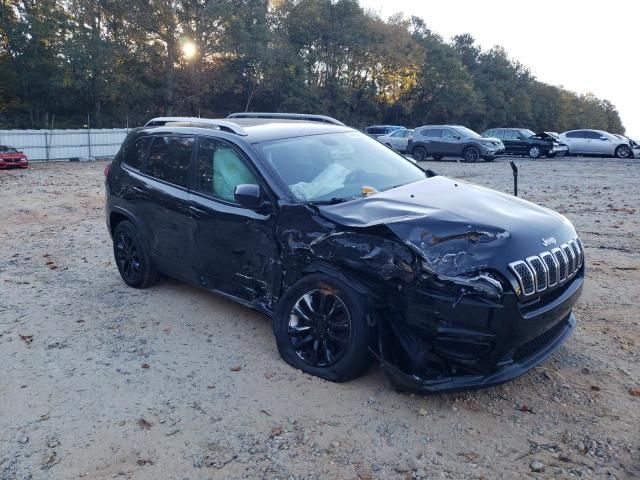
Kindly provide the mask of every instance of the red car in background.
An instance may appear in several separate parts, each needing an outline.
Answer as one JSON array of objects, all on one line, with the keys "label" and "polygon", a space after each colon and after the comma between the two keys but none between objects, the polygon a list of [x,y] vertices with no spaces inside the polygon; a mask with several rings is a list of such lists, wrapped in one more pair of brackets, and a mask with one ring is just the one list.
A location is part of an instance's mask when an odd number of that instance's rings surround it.
[{"label": "red car in background", "polygon": [[5,168],[11,167],[28,168],[28,160],[26,155],[20,151],[13,147],[6,146],[4,145],[0,145],[0,169]]}]

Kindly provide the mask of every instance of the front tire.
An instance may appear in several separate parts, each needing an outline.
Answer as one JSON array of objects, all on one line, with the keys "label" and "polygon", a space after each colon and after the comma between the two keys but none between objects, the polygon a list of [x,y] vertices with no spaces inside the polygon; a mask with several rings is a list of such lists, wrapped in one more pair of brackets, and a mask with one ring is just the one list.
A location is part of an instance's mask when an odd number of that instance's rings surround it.
[{"label": "front tire", "polygon": [[322,274],[312,274],[302,278],[287,290],[277,305],[273,320],[273,330],[280,355],[289,365],[308,373],[335,382],[347,381],[363,374],[370,365],[372,360],[369,350],[373,337],[373,328],[367,325],[368,308],[365,297],[341,280]]},{"label": "front tire", "polygon": [[475,147],[467,147],[463,152],[463,158],[465,162],[469,163],[473,163],[477,162],[480,157],[480,153],[478,149]]},{"label": "front tire", "polygon": [[421,146],[416,146],[418,147],[413,148],[412,153],[413,158],[418,162],[426,160],[427,156],[427,152],[425,148]]},{"label": "front tire", "polygon": [[615,152],[615,156],[616,158],[627,159],[632,157],[632,151],[630,147],[626,145],[621,145],[616,148]]},{"label": "front tire", "polygon": [[124,282],[131,287],[141,289],[153,285],[158,279],[159,275],[153,264],[140,235],[134,224],[127,220],[124,220],[117,224],[113,234],[113,248],[115,261],[120,274]]}]

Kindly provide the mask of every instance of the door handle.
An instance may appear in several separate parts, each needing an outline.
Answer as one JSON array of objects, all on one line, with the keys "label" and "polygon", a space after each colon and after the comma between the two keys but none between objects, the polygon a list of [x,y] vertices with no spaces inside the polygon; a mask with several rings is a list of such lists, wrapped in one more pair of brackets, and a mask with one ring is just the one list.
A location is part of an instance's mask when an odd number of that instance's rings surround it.
[{"label": "door handle", "polygon": [[195,206],[191,205],[190,204],[188,208],[190,212],[196,216],[204,216],[208,213],[207,212]]},{"label": "door handle", "polygon": [[134,192],[142,194],[146,193],[146,188],[141,187],[137,186],[133,186],[132,189]]}]

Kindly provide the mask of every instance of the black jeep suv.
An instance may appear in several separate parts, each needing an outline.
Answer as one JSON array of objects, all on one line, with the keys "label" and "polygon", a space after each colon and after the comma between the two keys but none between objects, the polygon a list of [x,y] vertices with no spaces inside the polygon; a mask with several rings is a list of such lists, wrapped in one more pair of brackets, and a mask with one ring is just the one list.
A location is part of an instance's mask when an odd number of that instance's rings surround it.
[{"label": "black jeep suv", "polygon": [[160,272],[233,299],[272,317],[277,346],[284,360],[295,367],[333,381],[344,381],[365,372],[374,355],[397,388],[430,392],[482,387],[503,382],[522,374],[546,358],[568,338],[576,323],[571,309],[583,290],[584,250],[571,223],[562,215],[515,197],[421,170],[407,159],[369,137],[328,117],[288,114],[234,114],[227,119],[157,118],[130,133],[106,174],[106,219],[117,266],[125,283],[138,289],[154,284]]}]

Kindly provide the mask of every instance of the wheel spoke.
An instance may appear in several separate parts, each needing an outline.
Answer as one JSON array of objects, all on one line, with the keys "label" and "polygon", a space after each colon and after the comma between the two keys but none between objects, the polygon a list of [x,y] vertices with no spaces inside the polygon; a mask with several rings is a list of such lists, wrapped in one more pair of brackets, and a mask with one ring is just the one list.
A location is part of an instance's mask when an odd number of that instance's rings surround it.
[{"label": "wheel spoke", "polygon": [[308,323],[312,323],[311,319],[308,315],[304,313],[300,307],[299,303],[296,303],[296,304],[293,309],[293,313],[300,319],[300,318],[304,320],[304,321]]},{"label": "wheel spoke", "polygon": [[294,337],[299,337],[305,334],[307,334],[313,331],[313,329],[311,326],[299,327],[295,327],[289,326],[288,332],[289,336]]},{"label": "wheel spoke", "polygon": [[313,348],[311,352],[311,361],[313,365],[317,365],[318,363],[319,344],[319,340],[315,339],[313,344]]},{"label": "wheel spoke", "polygon": [[345,345],[347,344],[347,340],[340,338],[333,333],[331,332],[327,332],[327,336],[329,340],[340,345]]}]

